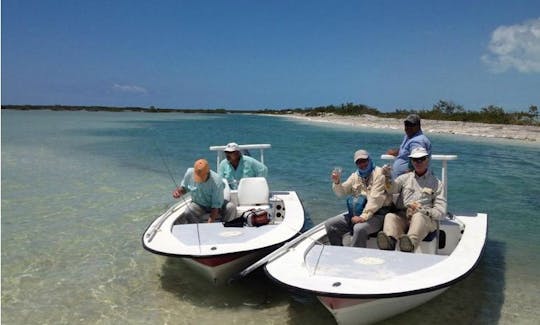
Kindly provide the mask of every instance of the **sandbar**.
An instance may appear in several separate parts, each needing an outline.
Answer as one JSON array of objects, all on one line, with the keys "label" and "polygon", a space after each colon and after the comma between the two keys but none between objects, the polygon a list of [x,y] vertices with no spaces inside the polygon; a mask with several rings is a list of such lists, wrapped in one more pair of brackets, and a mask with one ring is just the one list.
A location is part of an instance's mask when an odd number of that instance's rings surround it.
[{"label": "sandbar", "polygon": [[[540,127],[529,125],[508,125],[467,122],[434,120],[422,119],[422,130],[428,134],[449,134],[465,136],[506,139],[540,143]],[[318,116],[308,116],[297,113],[283,115],[286,117],[298,119],[312,122],[329,123],[340,125],[354,126],[378,129],[387,129],[403,131],[403,119],[389,118],[383,118],[366,114],[354,116],[350,116],[336,115],[332,113],[322,114]]]}]

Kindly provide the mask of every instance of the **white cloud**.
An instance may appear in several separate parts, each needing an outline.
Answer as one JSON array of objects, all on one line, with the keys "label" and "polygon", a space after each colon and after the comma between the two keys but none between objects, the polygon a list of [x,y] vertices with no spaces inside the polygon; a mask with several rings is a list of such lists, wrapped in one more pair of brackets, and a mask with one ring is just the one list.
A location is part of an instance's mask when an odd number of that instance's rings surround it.
[{"label": "white cloud", "polygon": [[540,18],[529,20],[521,24],[506,26],[500,26],[493,31],[490,42],[488,47],[489,53],[482,56],[482,61],[494,72],[503,72],[513,68],[520,72],[529,73],[540,72]]},{"label": "white cloud", "polygon": [[114,84],[112,88],[116,91],[131,93],[140,94],[146,94],[147,92],[148,91],[144,88],[139,86],[133,85],[126,85]]}]

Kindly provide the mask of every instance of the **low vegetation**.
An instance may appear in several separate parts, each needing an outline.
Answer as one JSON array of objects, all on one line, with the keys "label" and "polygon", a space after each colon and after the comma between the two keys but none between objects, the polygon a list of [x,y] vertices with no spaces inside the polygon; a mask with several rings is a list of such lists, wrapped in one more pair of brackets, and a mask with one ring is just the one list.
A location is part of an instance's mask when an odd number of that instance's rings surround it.
[{"label": "low vegetation", "polygon": [[179,109],[148,107],[150,108],[134,107],[77,106],[51,105],[2,105],[2,109],[33,110],[44,110],[99,111],[109,111],[113,112],[126,111],[153,113],[210,113],[214,114],[237,113],[291,114],[296,113],[311,116],[317,116],[331,114],[351,116],[367,114],[385,118],[403,118],[412,113],[420,115],[422,119],[441,120],[498,124],[511,124],[540,126],[538,107],[532,104],[527,111],[513,112],[505,112],[502,107],[491,105],[475,111],[465,109],[461,106],[449,101],[440,100],[431,109],[411,110],[397,109],[393,112],[381,112],[377,109],[361,104],[346,103],[346,104],[304,108],[286,109],[242,110],[214,109]]},{"label": "low vegetation", "polygon": [[441,120],[484,123],[495,124],[508,124],[531,125],[540,126],[538,107],[533,105],[530,106],[528,111],[514,112],[505,112],[503,108],[492,105],[482,108],[478,111],[465,110],[461,105],[457,105],[450,101],[445,101],[441,100],[429,110],[424,109],[420,110],[410,110],[398,109],[393,112],[381,112],[374,108],[369,107],[365,105],[356,105],[352,103],[343,104],[339,106],[332,105],[310,108],[301,108],[285,110],[264,110],[264,113],[273,114],[285,114],[298,113],[310,116],[317,116],[326,114],[347,115],[360,115],[367,114],[380,117],[395,118],[403,118],[410,114],[415,113],[421,116],[422,119]]}]

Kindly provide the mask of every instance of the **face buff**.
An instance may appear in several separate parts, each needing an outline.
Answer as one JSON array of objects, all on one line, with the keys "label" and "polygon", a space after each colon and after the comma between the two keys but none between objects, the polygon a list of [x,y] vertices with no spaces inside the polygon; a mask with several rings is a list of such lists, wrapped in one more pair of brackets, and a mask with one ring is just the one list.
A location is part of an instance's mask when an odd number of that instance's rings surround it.
[{"label": "face buff", "polygon": [[373,163],[371,159],[371,157],[369,157],[369,162],[368,166],[364,169],[362,169],[358,168],[358,173],[362,178],[366,178],[369,177],[370,173],[373,171],[374,167]]}]

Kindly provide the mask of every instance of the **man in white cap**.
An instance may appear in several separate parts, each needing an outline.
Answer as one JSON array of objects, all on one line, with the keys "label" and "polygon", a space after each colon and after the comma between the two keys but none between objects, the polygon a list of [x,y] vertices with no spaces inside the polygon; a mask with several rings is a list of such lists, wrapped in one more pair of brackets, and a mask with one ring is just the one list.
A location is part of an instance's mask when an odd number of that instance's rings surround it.
[{"label": "man in white cap", "polygon": [[227,180],[231,189],[236,189],[241,178],[248,177],[267,177],[267,168],[265,165],[254,158],[242,154],[237,143],[232,142],[227,144],[224,150],[227,159],[221,161],[218,170],[218,174],[222,177]]},{"label": "man in white cap", "polygon": [[179,198],[190,191],[192,200],[184,211],[175,222],[175,224],[213,222],[219,219],[220,213],[223,221],[229,221],[236,218],[236,206],[232,203],[224,199],[224,183],[222,179],[218,174],[211,170],[207,160],[203,159],[198,159],[194,164],[194,168],[188,168],[181,183],[180,187],[175,189],[172,194],[174,198]]},{"label": "man in white cap", "polygon": [[437,220],[443,219],[446,213],[447,205],[442,182],[430,171],[429,166],[430,155],[424,147],[418,147],[413,149],[409,157],[414,168],[414,171],[403,174],[395,179],[391,184],[390,192],[399,194],[396,203],[398,212],[385,214],[383,231],[378,233],[377,242],[380,249],[389,250],[394,250],[398,239],[400,250],[406,252],[414,252],[420,242],[430,233],[437,229]]},{"label": "man in white cap", "polygon": [[333,192],[338,196],[350,195],[347,201],[348,213],[343,215],[339,215],[329,219],[325,222],[328,238],[332,245],[343,246],[343,235],[350,231],[352,237],[351,246],[358,247],[366,247],[369,235],[378,231],[382,227],[385,214],[390,211],[390,207],[392,203],[392,196],[385,190],[385,182],[386,178],[380,167],[375,167],[367,151],[363,150],[357,150],[353,157],[353,161],[358,169],[349,176],[345,182],[341,183],[340,174],[333,172],[331,175]]},{"label": "man in white cap", "polygon": [[394,179],[400,175],[413,169],[409,163],[409,159],[408,157],[414,148],[419,147],[424,148],[431,156],[431,142],[423,133],[421,127],[421,118],[416,114],[409,114],[404,121],[404,125],[405,135],[399,149],[389,149],[386,154],[397,156],[393,164],[392,173],[392,178]]}]

